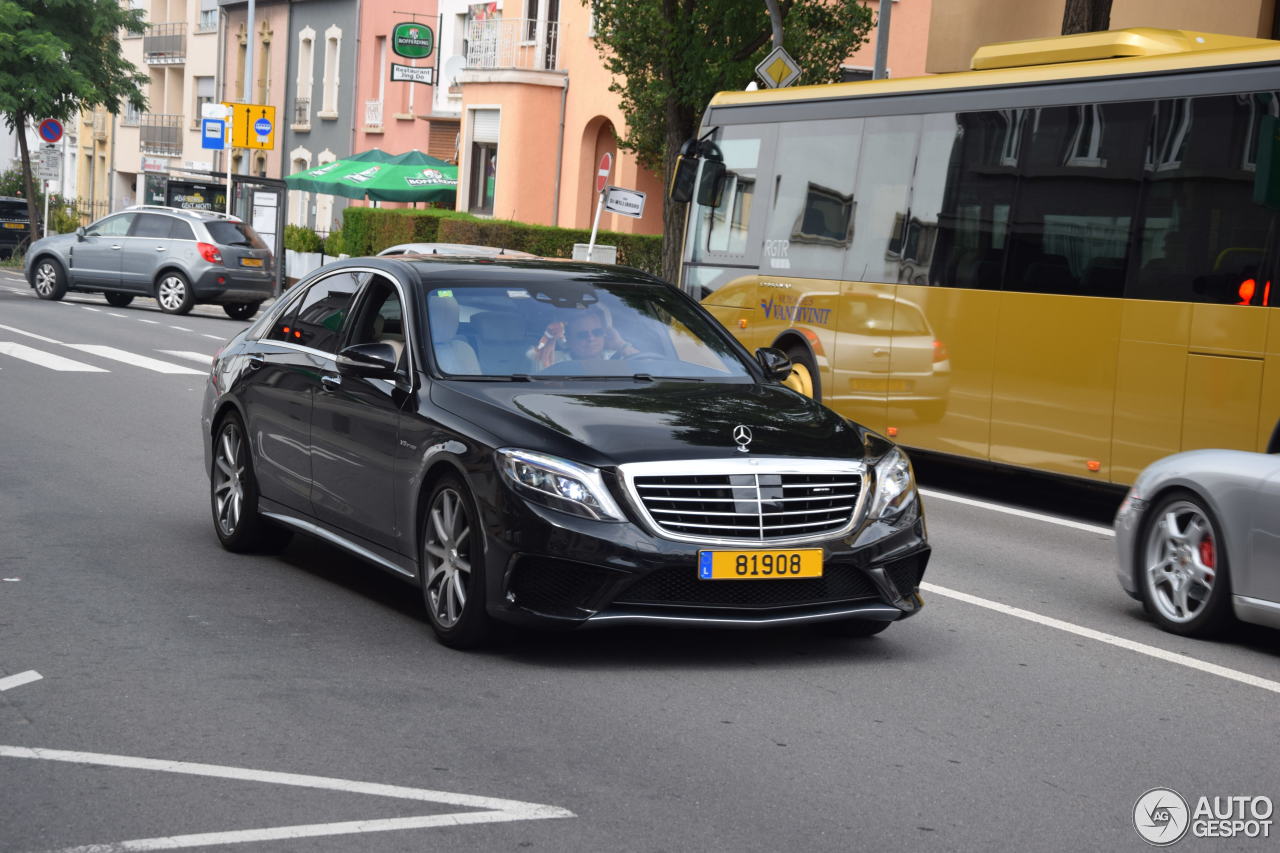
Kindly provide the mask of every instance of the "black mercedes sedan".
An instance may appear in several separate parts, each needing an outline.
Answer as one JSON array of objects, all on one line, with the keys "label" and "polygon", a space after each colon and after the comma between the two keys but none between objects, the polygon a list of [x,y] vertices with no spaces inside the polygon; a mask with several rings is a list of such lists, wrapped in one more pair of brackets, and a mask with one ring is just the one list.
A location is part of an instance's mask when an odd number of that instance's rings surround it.
[{"label": "black mercedes sedan", "polygon": [[322,538],[420,587],[431,625],[443,644],[471,647],[484,641],[494,621],[570,627],[630,623],[739,627],[818,623],[844,635],[869,636],[922,607],[918,587],[929,557],[924,518],[909,459],[897,446],[782,385],[791,367],[782,352],[762,348],[752,357],[698,303],[671,285],[633,269],[568,261],[422,257],[352,259],[327,265],[296,286],[215,356],[201,421],[215,532],[227,550],[241,552],[277,546],[294,531]]}]

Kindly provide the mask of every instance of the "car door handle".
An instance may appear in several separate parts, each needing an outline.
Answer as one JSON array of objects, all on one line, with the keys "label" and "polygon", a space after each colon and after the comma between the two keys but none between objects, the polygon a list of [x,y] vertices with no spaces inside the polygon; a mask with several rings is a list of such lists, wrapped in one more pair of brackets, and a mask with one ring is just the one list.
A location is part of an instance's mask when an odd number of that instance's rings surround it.
[{"label": "car door handle", "polygon": [[882,348],[875,348],[872,353],[874,357],[886,357],[890,354],[889,350]]},{"label": "car door handle", "polygon": [[247,361],[247,365],[249,369],[256,370],[265,365],[265,357],[258,354],[248,356]]},{"label": "car door handle", "polygon": [[113,250],[119,250],[121,249],[121,245],[117,244],[115,244],[111,246],[112,251]]},{"label": "car door handle", "polygon": [[164,246],[157,246],[155,250],[158,252],[162,252],[166,251],[166,247]]},{"label": "car door handle", "polygon": [[322,375],[320,380],[325,389],[331,391],[336,391],[340,389],[342,380],[340,376],[332,375]]}]

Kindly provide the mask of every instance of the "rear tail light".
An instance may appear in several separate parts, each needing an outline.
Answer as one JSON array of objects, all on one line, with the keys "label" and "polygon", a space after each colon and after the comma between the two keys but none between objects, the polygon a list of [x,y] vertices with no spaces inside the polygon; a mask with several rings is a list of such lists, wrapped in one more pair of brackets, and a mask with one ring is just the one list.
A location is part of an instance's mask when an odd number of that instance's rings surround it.
[{"label": "rear tail light", "polygon": [[203,242],[197,242],[197,248],[200,254],[207,262],[214,263],[222,263],[222,258],[221,253],[215,245]]},{"label": "rear tail light", "polygon": [[933,349],[932,359],[933,363],[945,361],[949,359],[949,354],[944,344],[940,340],[935,340],[932,345]]}]

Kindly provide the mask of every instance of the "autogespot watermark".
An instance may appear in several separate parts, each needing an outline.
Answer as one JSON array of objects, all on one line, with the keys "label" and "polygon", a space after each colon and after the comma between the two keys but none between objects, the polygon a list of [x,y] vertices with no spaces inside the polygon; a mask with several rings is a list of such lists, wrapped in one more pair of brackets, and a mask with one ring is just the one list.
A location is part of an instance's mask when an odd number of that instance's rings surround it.
[{"label": "autogespot watermark", "polygon": [[1133,813],[1134,825],[1140,836],[1153,846],[1169,846],[1179,841],[1189,833],[1195,838],[1269,838],[1274,810],[1272,800],[1266,796],[1199,796],[1193,809],[1184,797],[1172,789],[1160,787],[1147,791],[1135,803]]}]

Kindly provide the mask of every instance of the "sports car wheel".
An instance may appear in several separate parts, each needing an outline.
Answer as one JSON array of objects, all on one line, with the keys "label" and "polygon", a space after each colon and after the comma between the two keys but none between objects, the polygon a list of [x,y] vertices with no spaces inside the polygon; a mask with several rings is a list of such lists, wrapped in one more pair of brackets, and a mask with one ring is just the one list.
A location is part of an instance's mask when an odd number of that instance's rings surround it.
[{"label": "sports car wheel", "polygon": [[181,273],[171,271],[162,275],[156,286],[156,299],[161,310],[166,313],[175,314],[187,314],[195,304],[190,284]]},{"label": "sports car wheel", "polygon": [[1230,588],[1226,550],[1219,525],[1202,499],[1188,492],[1175,492],[1163,498],[1150,514],[1139,550],[1139,584],[1144,604],[1160,626],[1171,632],[1189,636],[1208,636],[1220,630],[1230,616]]},{"label": "sports car wheel", "polygon": [[37,261],[32,274],[32,283],[39,299],[56,301],[62,299],[68,288],[66,273],[61,264],[57,261],[47,257]]},{"label": "sports car wheel", "polygon": [[422,550],[421,567],[422,593],[432,627],[442,643],[453,648],[475,647],[486,639],[490,628],[489,618],[485,610],[481,531],[472,511],[473,503],[468,490],[459,478],[450,475],[441,478],[432,491],[422,523]]},{"label": "sports car wheel", "polygon": [[211,507],[216,532],[223,546],[233,552],[274,549],[284,545],[290,537],[289,531],[274,525],[257,511],[259,494],[246,434],[238,417],[231,415],[221,422],[214,437],[211,479]]}]

